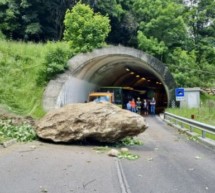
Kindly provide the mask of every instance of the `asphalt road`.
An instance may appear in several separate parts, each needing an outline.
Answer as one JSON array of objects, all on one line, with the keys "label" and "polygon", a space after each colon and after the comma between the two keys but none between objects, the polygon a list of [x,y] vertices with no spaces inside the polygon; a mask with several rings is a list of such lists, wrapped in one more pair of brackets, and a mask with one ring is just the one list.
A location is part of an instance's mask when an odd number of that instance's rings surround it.
[{"label": "asphalt road", "polygon": [[164,123],[157,117],[147,117],[146,119],[149,124],[149,128],[142,134],[138,137],[145,142],[143,146],[128,147],[132,153],[140,155],[140,159],[132,161],[110,157],[105,153],[101,153],[96,151],[93,146],[88,146],[53,144],[39,142],[35,142],[23,144],[16,144],[5,149],[0,147],[0,193],[45,193],[43,192],[53,193],[153,193],[215,193],[215,151],[208,148],[191,140],[188,140],[186,136],[179,134],[176,129],[171,128]]},{"label": "asphalt road", "polygon": [[122,165],[128,183],[130,187],[130,192],[135,193],[215,193],[215,151],[203,146],[203,145],[193,141],[186,136],[178,133],[178,131],[168,126],[159,119],[150,117],[146,119],[150,126],[148,130],[143,134],[141,136],[144,142],[144,146],[137,147],[133,148],[133,151],[140,154],[141,158],[134,163],[123,160]]}]

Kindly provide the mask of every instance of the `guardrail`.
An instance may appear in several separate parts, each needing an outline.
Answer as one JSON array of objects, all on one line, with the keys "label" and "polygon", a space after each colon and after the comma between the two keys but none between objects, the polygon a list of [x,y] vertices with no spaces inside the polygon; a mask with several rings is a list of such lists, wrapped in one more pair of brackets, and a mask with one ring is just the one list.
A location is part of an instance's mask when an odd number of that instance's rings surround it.
[{"label": "guardrail", "polygon": [[202,134],[202,138],[205,138],[207,132],[215,135],[215,126],[210,125],[199,122],[194,120],[181,117],[167,112],[165,112],[164,115],[164,120],[170,123],[171,124],[175,124],[173,125],[178,126],[182,129],[187,127],[186,126],[186,125],[190,128],[187,128],[191,132],[193,132],[194,128],[201,130]]}]

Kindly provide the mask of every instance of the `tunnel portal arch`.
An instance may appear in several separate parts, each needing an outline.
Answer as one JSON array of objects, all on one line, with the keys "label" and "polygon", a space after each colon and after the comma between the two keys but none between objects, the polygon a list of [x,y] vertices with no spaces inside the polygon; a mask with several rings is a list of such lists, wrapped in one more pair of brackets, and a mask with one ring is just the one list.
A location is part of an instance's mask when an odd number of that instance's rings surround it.
[{"label": "tunnel portal arch", "polygon": [[[100,49],[96,49],[91,52],[83,54],[82,53],[75,56],[68,61],[69,68],[65,73],[58,75],[56,79],[50,81],[45,90],[43,100],[43,105],[45,112],[60,107],[70,103],[77,103],[86,101],[89,93],[102,86],[114,86],[127,87],[147,93],[157,93],[157,100],[165,100],[165,106],[168,106],[173,98],[175,86],[174,80],[166,65],[154,57],[139,50],[132,48],[120,46],[110,46]],[[145,94],[144,97],[148,97]]]}]

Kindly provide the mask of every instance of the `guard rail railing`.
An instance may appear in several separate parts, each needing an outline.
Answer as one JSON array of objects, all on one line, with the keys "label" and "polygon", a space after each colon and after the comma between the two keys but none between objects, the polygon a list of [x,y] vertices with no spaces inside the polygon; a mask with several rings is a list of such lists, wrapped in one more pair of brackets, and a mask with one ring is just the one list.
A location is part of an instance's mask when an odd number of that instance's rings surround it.
[{"label": "guard rail railing", "polygon": [[189,129],[191,133],[192,131],[193,133],[194,128],[201,130],[202,134],[202,138],[204,138],[206,137],[206,133],[210,133],[214,135],[215,135],[215,126],[209,125],[210,124],[205,124],[201,122],[195,121],[195,120],[182,117],[166,112],[164,114],[164,120],[169,123],[178,126],[180,126],[180,128]]}]

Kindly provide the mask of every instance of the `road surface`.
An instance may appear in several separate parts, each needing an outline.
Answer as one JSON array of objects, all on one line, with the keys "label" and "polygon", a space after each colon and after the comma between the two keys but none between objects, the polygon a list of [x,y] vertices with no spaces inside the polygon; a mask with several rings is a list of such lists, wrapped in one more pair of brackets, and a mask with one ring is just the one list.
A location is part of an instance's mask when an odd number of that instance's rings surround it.
[{"label": "road surface", "polygon": [[24,144],[19,143],[4,149],[0,147],[0,193],[42,193],[46,192],[51,193],[148,193],[215,193],[215,155],[214,151],[189,139],[184,135],[179,134],[176,129],[170,127],[159,118],[150,116],[145,118],[149,124],[149,128],[142,134],[137,137],[144,142],[145,145],[129,147],[130,152],[140,155],[140,159],[132,161],[110,157],[105,153],[101,153],[96,151],[94,146],[67,145],[46,143],[37,141]]}]

